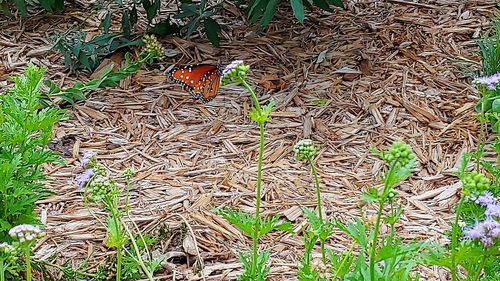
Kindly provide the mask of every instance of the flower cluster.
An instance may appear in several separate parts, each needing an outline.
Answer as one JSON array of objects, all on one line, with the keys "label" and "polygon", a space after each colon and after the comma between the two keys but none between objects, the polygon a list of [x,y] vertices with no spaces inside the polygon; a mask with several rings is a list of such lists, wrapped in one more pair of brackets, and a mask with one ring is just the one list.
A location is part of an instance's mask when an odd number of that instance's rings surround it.
[{"label": "flower cluster", "polygon": [[9,230],[8,234],[13,238],[18,240],[20,243],[29,242],[33,241],[36,238],[40,238],[44,236],[43,232],[36,226],[31,225],[27,224],[22,224],[24,225],[20,225],[16,226]]},{"label": "flower cluster", "polygon": [[17,255],[17,249],[13,246],[5,242],[1,242],[3,243],[0,243],[0,254],[5,254],[4,256],[8,262],[12,263],[12,264],[16,262],[18,258]]},{"label": "flower cluster", "polygon": [[81,168],[85,168],[89,165],[92,160],[95,160],[95,157],[96,153],[91,151],[87,151],[89,152],[85,152],[81,161],[80,160]]},{"label": "flower cluster", "polygon": [[495,90],[497,86],[500,82],[500,73],[498,73],[491,76],[479,77],[473,80],[473,84],[477,85],[481,85],[486,86],[488,90]]},{"label": "flower cluster", "polygon": [[299,161],[312,159],[317,153],[319,149],[319,146],[314,146],[312,140],[308,139],[303,139],[296,144],[293,149],[295,154],[295,159],[299,160]]},{"label": "flower cluster", "polygon": [[146,51],[154,57],[158,59],[159,60],[163,60],[165,56],[165,55],[161,46],[161,45],[157,39],[154,35],[145,35],[143,40],[145,44]]},{"label": "flower cluster", "polygon": [[234,82],[238,79],[245,79],[247,75],[247,73],[250,68],[250,66],[244,64],[242,60],[236,60],[234,61],[233,61],[229,64],[225,66],[225,67],[222,71],[223,80],[222,81],[222,85],[226,85]]},{"label": "flower cluster", "polygon": [[477,223],[471,228],[464,231],[464,237],[468,239],[475,240],[480,240],[485,247],[490,247],[494,243],[496,239],[500,237],[500,223],[496,220],[500,218],[500,205],[495,197],[488,191],[486,191],[480,196],[472,198],[476,203],[486,207],[486,213],[485,211],[486,218],[485,220]]},{"label": "flower cluster", "polygon": [[106,197],[107,196],[114,196],[118,193],[118,189],[116,188],[116,184],[108,178],[101,175],[97,175],[97,176],[93,178],[89,185],[89,191],[93,200],[96,202],[103,201]]},{"label": "flower cluster", "polygon": [[92,169],[88,169],[83,172],[83,173],[76,176],[76,181],[80,187],[80,188],[84,188],[86,185],[92,178],[95,174]]},{"label": "flower cluster", "polygon": [[383,160],[390,164],[394,163],[403,166],[407,165],[412,161],[416,159],[416,157],[411,148],[410,145],[399,142],[394,142],[388,150],[383,152],[381,156]]},{"label": "flower cluster", "polygon": [[[463,184],[463,193],[466,195],[470,196],[474,196],[477,194],[483,194],[483,192],[489,188],[490,183],[490,179],[488,179],[485,175],[474,170],[468,174],[464,176],[462,180]],[[486,198],[487,196],[488,195],[484,195],[479,197],[476,199],[482,198]]]}]

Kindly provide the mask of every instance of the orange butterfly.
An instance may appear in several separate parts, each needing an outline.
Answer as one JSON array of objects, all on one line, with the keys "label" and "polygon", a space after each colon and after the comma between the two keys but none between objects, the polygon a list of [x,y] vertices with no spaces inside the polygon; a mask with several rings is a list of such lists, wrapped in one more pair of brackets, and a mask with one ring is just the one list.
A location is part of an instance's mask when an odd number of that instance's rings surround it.
[{"label": "orange butterfly", "polygon": [[209,64],[195,64],[197,65],[175,66],[168,70],[166,72],[167,77],[172,81],[181,85],[183,89],[188,91],[195,99],[200,99],[203,103],[207,103],[217,96],[221,81],[224,66],[220,64],[215,65]]}]

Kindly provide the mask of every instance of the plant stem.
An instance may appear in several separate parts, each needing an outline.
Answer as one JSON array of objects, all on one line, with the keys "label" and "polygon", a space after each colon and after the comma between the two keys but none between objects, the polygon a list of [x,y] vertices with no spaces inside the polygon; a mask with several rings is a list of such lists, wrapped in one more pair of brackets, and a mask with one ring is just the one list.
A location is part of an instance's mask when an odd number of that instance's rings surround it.
[{"label": "plant stem", "polygon": [[[251,273],[253,277],[257,278],[257,271],[258,249],[258,243],[260,232],[260,212],[261,198],[262,176],[262,167],[264,147],[265,135],[265,121],[258,122],[260,131],[260,140],[259,144],[258,165],[257,177],[256,190],[256,201],[255,218],[253,238],[253,251]],[[247,89],[253,99],[254,105],[260,117],[262,112],[259,102],[255,93],[248,83],[243,78],[239,78],[239,80],[243,86]]]},{"label": "plant stem", "polygon": [[474,279],[473,280],[473,281],[477,281],[481,275],[487,256],[486,254],[483,254],[483,257],[482,257],[480,265],[476,273],[476,275]]},{"label": "plant stem", "polygon": [[[378,235],[382,213],[383,207],[387,198],[383,195],[379,200],[378,210],[376,220],[376,222],[371,245],[370,258],[369,263],[370,261],[370,280],[375,281],[375,258],[377,246]],[[396,165],[393,163],[390,167],[388,172],[384,178],[384,189],[382,194],[387,194],[389,188],[393,187],[388,185],[392,177],[395,170]]]},{"label": "plant stem", "polygon": [[352,252],[355,245],[355,243],[352,243],[347,254],[346,255],[343,259],[336,272],[335,273],[334,277],[330,280],[336,281],[339,274],[340,274],[340,269],[341,271],[343,267],[349,256]]},{"label": "plant stem", "polygon": [[26,264],[26,279],[27,281],[31,281],[32,279],[31,259],[31,252],[30,248],[26,246],[25,254]]},{"label": "plant stem", "polygon": [[462,204],[464,199],[461,196],[460,200],[457,205],[455,218],[454,222],[452,226],[451,249],[451,269],[450,267],[452,280],[453,281],[459,280],[457,278],[457,276],[456,259],[458,243],[458,235],[459,225],[458,225],[461,209]]},{"label": "plant stem", "polygon": [[137,260],[139,264],[148,278],[148,280],[153,281],[153,275],[147,268],[142,259],[139,248],[132,233],[123,221],[119,221],[123,224],[125,230],[127,233],[129,237],[135,252],[137,256]]},{"label": "plant stem", "polygon": [[0,281],[5,281],[5,266],[4,261],[2,258],[0,261]]},{"label": "plant stem", "polygon": [[118,235],[120,242],[118,243],[116,253],[117,251],[117,266],[116,277],[116,281],[120,281],[121,279],[121,274],[122,254],[122,243],[123,239],[122,238],[122,234],[120,230],[120,225],[118,224],[118,220],[116,212],[116,210],[112,210],[112,217],[115,224],[116,229],[118,233]]},{"label": "plant stem", "polygon": [[[311,170],[315,180],[315,184],[317,196],[317,206],[319,215],[318,215],[321,222],[321,225],[323,228],[324,224],[323,216],[322,212],[321,197],[320,184],[318,175],[317,170],[314,163],[312,158],[309,157],[308,160],[311,167]],[[326,265],[326,256],[325,245],[325,241],[320,237],[321,248],[322,258],[323,264]]]}]

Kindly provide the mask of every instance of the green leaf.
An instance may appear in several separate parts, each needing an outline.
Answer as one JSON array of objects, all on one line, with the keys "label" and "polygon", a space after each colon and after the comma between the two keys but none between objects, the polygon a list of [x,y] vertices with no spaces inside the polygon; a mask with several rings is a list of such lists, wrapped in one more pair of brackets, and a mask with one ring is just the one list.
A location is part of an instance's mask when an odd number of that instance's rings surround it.
[{"label": "green leaf", "polygon": [[496,113],[500,113],[500,98],[495,98],[497,99],[493,100],[492,105],[492,111]]},{"label": "green leaf", "polygon": [[304,6],[302,0],[290,0],[293,12],[298,21],[302,23],[303,22],[305,18],[304,11]]},{"label": "green leaf", "polygon": [[199,20],[199,18],[197,17],[192,20],[191,20],[187,26],[187,32],[186,36],[189,38],[192,34],[194,31]]},{"label": "green leaf", "polygon": [[255,219],[252,215],[242,211],[234,211],[228,208],[222,209],[216,209],[215,212],[216,214],[220,215],[228,221],[237,227],[247,235],[253,238],[254,232],[254,227]]},{"label": "green leaf", "polygon": [[155,17],[160,9],[160,0],[152,0],[155,2],[151,2],[150,0],[142,0],[143,8],[145,9],[148,21],[150,24]]},{"label": "green leaf", "polygon": [[126,38],[130,38],[131,33],[131,29],[130,24],[129,14],[128,10],[124,10],[122,14],[122,29],[123,33]]},{"label": "green leaf", "polygon": [[12,14],[9,9],[9,7],[7,3],[8,2],[0,2],[0,12],[8,16],[11,16]]},{"label": "green leaf", "polygon": [[330,4],[326,1],[328,0],[313,0],[314,4],[323,10],[331,12],[334,11],[330,8]]},{"label": "green leaf", "polygon": [[343,2],[343,0],[325,0],[327,1],[331,4],[332,4],[337,7],[344,8],[345,8]]},{"label": "green leaf", "polygon": [[132,29],[134,27],[138,20],[138,14],[137,9],[135,3],[130,12],[130,25]]},{"label": "green leaf", "polygon": [[23,17],[27,17],[27,9],[25,0],[12,0],[14,3],[16,7],[20,12],[22,16]]},{"label": "green leaf", "polygon": [[378,189],[374,187],[370,187],[367,192],[365,192],[361,195],[361,199],[366,201],[368,203],[372,203],[378,201],[380,197],[378,193]]},{"label": "green leaf", "polygon": [[279,0],[270,0],[267,5],[262,19],[260,25],[260,27],[261,29],[267,26],[274,17],[276,8],[277,5]]},{"label": "green leaf", "polygon": [[104,29],[104,33],[109,33],[109,29],[111,24],[111,18],[112,12],[110,11],[109,10],[105,17],[102,23],[101,24]]},{"label": "green leaf", "polygon": [[170,20],[168,19],[166,20],[158,23],[153,27],[149,30],[150,33],[160,35],[168,35],[177,33],[181,30],[180,29],[176,24],[172,24]]},{"label": "green leaf", "polygon": [[315,232],[315,233],[319,233],[322,223],[317,214],[309,209],[304,207],[301,207],[301,209],[308,219],[309,224]]},{"label": "green leaf", "polygon": [[220,31],[220,27],[218,23],[214,20],[211,18],[205,18],[204,20],[204,24],[205,30],[207,37],[212,44],[217,47],[219,47],[219,39],[218,32]]}]

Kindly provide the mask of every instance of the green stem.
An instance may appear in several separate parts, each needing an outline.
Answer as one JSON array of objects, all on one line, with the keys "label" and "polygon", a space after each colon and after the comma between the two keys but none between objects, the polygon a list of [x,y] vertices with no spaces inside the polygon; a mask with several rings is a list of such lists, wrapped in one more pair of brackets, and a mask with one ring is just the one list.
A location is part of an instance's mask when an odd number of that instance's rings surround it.
[{"label": "green stem", "polygon": [[341,270],[342,270],[345,263],[349,257],[349,256],[352,252],[355,245],[355,243],[352,243],[347,254],[346,255],[343,259],[336,272],[335,273],[334,277],[330,280],[336,281],[338,276],[339,275]]},{"label": "green stem", "polygon": [[[262,167],[264,147],[265,120],[260,122],[258,122],[260,131],[259,153],[258,158],[258,169],[257,173],[256,194],[256,199],[255,220],[253,237],[253,253],[252,260],[251,275],[257,278],[257,271],[258,249],[258,244],[260,229],[260,211],[261,199],[262,177]],[[255,93],[248,83],[242,78],[239,78],[239,80],[243,86],[247,89],[253,99],[254,105],[260,117],[262,112],[259,102]]]},{"label": "green stem", "polygon": [[118,220],[116,212],[116,210],[112,210],[112,216],[116,229],[118,236],[119,242],[117,246],[117,263],[116,280],[119,281],[121,280],[121,273],[122,255],[122,243],[123,239],[122,238],[122,234],[120,230],[120,225],[118,224]]},{"label": "green stem", "polygon": [[476,275],[474,279],[472,280],[475,281],[479,280],[480,277],[485,264],[485,263],[487,256],[486,254],[483,254],[480,265],[476,273]]},{"label": "green stem", "polygon": [[0,261],[0,281],[5,281],[5,266],[4,261],[2,258]]},{"label": "green stem", "polygon": [[[314,163],[312,158],[308,158],[309,163],[311,167],[311,170],[315,180],[315,184],[317,197],[317,206],[319,215],[318,215],[321,222],[321,226],[324,227],[324,223],[322,211],[321,197],[320,184],[318,175],[317,170]],[[320,237],[321,246],[322,260],[324,265],[326,265],[326,256],[325,245],[325,241]]]},{"label": "green stem", "polygon": [[387,174],[384,178],[384,189],[381,197],[379,201],[378,209],[373,237],[371,245],[370,258],[369,263],[370,261],[370,280],[375,281],[375,257],[376,253],[378,236],[383,207],[387,198],[388,190],[393,186],[389,186],[390,179],[392,179],[395,169],[396,165],[393,163],[390,168]]},{"label": "green stem", "polygon": [[26,246],[25,254],[26,262],[26,279],[27,281],[31,281],[32,279],[31,259],[31,252],[30,247],[28,247]]},{"label": "green stem", "polygon": [[454,281],[458,280],[457,277],[457,270],[456,259],[458,244],[458,234],[459,228],[460,228],[458,224],[462,205],[464,200],[462,196],[459,202],[457,205],[455,218],[454,222],[452,226],[451,249],[451,273],[452,281]]},{"label": "green stem", "polygon": [[121,222],[122,224],[129,237],[137,257],[137,260],[142,269],[148,278],[148,280],[153,281],[153,273],[149,271],[144,262],[142,259],[140,251],[138,246],[132,233],[122,220]]}]

